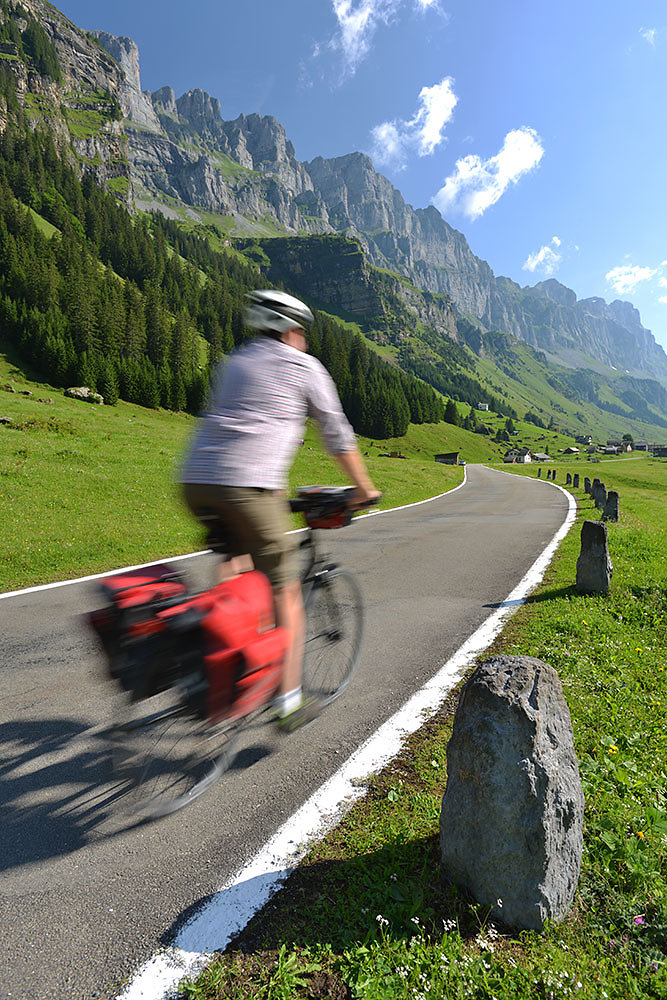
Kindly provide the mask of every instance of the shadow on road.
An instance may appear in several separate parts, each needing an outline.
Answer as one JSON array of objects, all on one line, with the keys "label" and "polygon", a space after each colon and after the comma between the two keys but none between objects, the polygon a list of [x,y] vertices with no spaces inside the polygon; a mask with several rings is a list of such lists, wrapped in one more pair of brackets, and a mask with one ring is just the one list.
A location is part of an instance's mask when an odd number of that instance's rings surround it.
[{"label": "shadow on road", "polygon": [[[93,833],[96,839],[112,837],[147,822],[129,810],[128,785],[113,775],[110,743],[103,735],[72,719],[54,718],[42,721],[9,722],[0,724],[0,871],[70,854],[88,843]],[[258,740],[240,748],[229,769],[246,770],[272,753],[272,748]]]},{"label": "shadow on road", "polygon": [[523,599],[501,601],[496,603],[490,603],[483,605],[485,608],[494,609],[517,607],[523,604],[533,604],[565,597],[575,597],[579,598],[586,595],[580,595],[573,584],[565,587],[555,588],[530,595]]},{"label": "shadow on road", "polygon": [[102,740],[86,736],[86,726],[70,719],[55,718],[42,721],[10,722],[0,725],[0,870],[7,870],[17,866],[71,853],[87,843],[87,834],[109,816],[123,789],[112,782],[109,750]]}]

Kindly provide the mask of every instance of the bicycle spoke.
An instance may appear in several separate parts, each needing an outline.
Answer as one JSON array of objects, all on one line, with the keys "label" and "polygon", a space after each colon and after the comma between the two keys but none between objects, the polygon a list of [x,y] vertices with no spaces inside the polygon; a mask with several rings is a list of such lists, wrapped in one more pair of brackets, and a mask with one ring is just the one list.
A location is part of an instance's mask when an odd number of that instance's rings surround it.
[{"label": "bicycle spoke", "polygon": [[304,694],[324,699],[325,703],[331,702],[340,695],[348,684],[358,659],[361,639],[362,623],[361,596],[355,579],[344,570],[332,570],[317,579],[309,596],[306,608],[307,622],[303,679]]}]

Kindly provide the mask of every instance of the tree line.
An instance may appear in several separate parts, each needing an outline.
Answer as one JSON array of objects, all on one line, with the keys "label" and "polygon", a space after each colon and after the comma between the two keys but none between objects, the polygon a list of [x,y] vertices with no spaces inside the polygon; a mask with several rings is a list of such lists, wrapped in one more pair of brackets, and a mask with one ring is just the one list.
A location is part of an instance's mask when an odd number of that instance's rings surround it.
[{"label": "tree line", "polygon": [[[134,216],[88,174],[80,178],[68,152],[57,149],[52,137],[27,130],[8,73],[0,71],[0,89],[13,116],[0,138],[0,325],[2,332],[53,385],[84,384],[101,392],[108,404],[120,398],[146,406],[198,412],[205,403],[212,366],[248,335],[243,326],[244,294],[257,284],[257,269],[238,256],[213,250],[208,242],[158,214]],[[435,422],[443,418],[443,402],[431,387],[378,358],[362,340],[331,318],[317,314],[308,347],[331,372],[348,415],[356,431],[380,438],[404,435],[409,423]],[[38,216],[56,228],[49,238]]]}]

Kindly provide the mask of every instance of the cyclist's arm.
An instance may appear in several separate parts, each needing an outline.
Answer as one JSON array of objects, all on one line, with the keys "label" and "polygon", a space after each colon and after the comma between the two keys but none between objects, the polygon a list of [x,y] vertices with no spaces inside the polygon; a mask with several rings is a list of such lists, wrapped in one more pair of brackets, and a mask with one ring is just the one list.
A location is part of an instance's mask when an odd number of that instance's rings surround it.
[{"label": "cyclist's arm", "polygon": [[334,456],[346,475],[357,488],[352,506],[359,507],[365,507],[380,496],[380,492],[374,488],[358,449],[359,448],[334,455]]},{"label": "cyclist's arm", "polygon": [[381,494],[373,486],[358,449],[354,432],[343,412],[339,397],[330,375],[318,360],[310,358],[312,377],[309,384],[308,415],[315,418],[320,428],[326,447],[339,464],[348,478],[357,488],[354,500],[350,506],[362,507],[377,499]]}]

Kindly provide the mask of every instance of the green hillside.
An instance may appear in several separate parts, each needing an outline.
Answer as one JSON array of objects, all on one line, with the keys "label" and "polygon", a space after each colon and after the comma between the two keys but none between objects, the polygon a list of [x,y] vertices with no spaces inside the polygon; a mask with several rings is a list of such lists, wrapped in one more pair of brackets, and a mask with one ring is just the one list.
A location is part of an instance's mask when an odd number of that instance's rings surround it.
[{"label": "green hillside", "polygon": [[[198,550],[203,544],[202,534],[181,503],[175,481],[179,462],[196,419],[188,415],[119,401],[115,407],[97,406],[66,398],[61,390],[36,377],[7,346],[0,348],[0,591],[83,575]],[[445,423],[410,426],[404,437],[383,440],[358,437],[374,483],[383,491],[384,508],[423,499],[449,489],[462,480],[463,468],[436,464],[434,454],[459,450],[466,461],[499,459],[503,449],[477,435]],[[299,450],[291,478],[292,487],[319,482],[344,482],[341,472],[322,449],[315,429],[309,426],[303,447]],[[381,457],[393,451],[401,452],[405,459]]]}]

